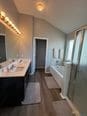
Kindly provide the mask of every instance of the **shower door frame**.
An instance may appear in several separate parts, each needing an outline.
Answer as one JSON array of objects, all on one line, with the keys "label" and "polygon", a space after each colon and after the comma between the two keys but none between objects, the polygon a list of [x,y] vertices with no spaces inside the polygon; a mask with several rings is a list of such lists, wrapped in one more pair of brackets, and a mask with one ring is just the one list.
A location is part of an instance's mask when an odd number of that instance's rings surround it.
[{"label": "shower door frame", "polygon": [[[72,102],[73,100],[74,95],[75,93],[75,85],[74,87],[77,76],[78,71],[79,73],[79,67],[81,55],[83,45],[84,37],[85,29],[80,29],[76,31],[75,32],[75,40],[73,49],[72,58],[72,64],[71,68],[70,79],[68,91],[68,96],[71,100]],[[73,81],[72,83],[72,79],[71,75],[72,77],[72,72],[74,65],[73,63],[74,55],[75,48],[76,42],[77,37],[79,32],[81,32],[81,36],[82,34],[81,39],[79,50],[78,57],[78,62],[75,68],[74,79],[73,77]],[[70,87],[73,82],[74,82],[74,84],[73,87],[74,85],[72,92],[72,96],[71,94],[72,98],[69,96],[70,88]]]}]

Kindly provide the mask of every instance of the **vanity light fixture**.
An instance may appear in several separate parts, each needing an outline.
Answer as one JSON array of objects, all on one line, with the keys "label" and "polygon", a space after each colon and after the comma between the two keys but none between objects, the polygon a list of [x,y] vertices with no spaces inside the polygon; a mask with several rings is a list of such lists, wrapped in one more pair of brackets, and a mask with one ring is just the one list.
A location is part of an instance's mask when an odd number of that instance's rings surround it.
[{"label": "vanity light fixture", "polygon": [[6,15],[5,12],[1,11],[0,13],[0,17],[3,21],[4,20]]},{"label": "vanity light fixture", "polygon": [[6,27],[15,32],[17,32],[15,33],[20,35],[21,33],[19,30],[12,22],[9,18],[10,17],[7,17],[5,12],[1,11],[0,14],[0,22],[6,26]]},{"label": "vanity light fixture", "polygon": [[45,6],[44,2],[37,2],[36,5],[36,9],[41,12],[42,11],[44,10]]},{"label": "vanity light fixture", "polygon": [[9,18],[7,17],[5,17],[5,22],[8,23],[9,22]]}]

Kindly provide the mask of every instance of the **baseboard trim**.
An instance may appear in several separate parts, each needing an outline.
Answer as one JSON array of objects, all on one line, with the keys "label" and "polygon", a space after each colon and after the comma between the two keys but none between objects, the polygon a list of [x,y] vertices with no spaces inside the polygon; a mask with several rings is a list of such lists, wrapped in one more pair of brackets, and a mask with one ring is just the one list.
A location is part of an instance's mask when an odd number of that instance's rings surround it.
[{"label": "baseboard trim", "polygon": [[60,95],[62,99],[66,99],[66,97],[62,95],[64,94],[60,93]]},{"label": "baseboard trim", "polygon": [[62,99],[66,99],[68,103],[72,110],[73,115],[76,116],[80,116],[80,114],[76,107],[74,105],[71,101],[67,96],[63,96],[63,94],[61,92],[60,95],[62,98]]}]

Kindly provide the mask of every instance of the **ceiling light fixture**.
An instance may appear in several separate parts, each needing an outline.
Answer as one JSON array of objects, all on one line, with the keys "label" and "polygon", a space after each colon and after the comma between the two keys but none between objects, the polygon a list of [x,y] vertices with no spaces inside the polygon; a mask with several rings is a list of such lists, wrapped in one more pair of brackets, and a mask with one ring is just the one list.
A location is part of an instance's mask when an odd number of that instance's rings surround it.
[{"label": "ceiling light fixture", "polygon": [[13,31],[14,32],[16,32],[16,34],[21,34],[21,33],[18,28],[14,25],[12,21],[7,17],[5,12],[1,11],[0,14],[0,22],[9,29]]},{"label": "ceiling light fixture", "polygon": [[36,9],[41,12],[42,11],[45,9],[45,5],[44,2],[37,2],[36,5]]}]

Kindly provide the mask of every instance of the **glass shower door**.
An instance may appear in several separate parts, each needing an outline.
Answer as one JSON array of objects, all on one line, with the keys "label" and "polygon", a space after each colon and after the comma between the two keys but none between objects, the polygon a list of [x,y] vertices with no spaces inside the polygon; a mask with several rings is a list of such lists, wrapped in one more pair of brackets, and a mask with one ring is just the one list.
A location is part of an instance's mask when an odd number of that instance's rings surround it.
[{"label": "glass shower door", "polygon": [[80,60],[79,65],[77,71],[75,82],[74,87],[73,102],[76,106],[80,112],[81,116],[87,116],[87,30],[85,30],[84,34],[84,38],[82,48]]},{"label": "glass shower door", "polygon": [[68,96],[73,102],[73,100],[75,89],[76,77],[77,71],[79,60],[80,53],[81,49],[82,41],[82,31],[79,31],[76,36],[75,45],[74,47],[73,58],[71,70],[70,80],[69,87]]}]

